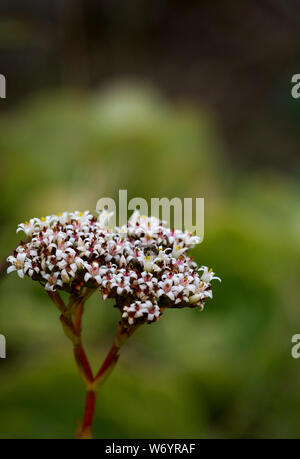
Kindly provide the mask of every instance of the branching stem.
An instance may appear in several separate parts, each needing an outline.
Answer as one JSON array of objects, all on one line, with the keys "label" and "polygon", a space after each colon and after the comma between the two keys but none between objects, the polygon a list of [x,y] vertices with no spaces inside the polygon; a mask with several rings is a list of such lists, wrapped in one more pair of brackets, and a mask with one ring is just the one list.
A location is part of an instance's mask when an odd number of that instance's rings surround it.
[{"label": "branching stem", "polygon": [[78,426],[76,432],[76,438],[86,439],[92,437],[92,427],[94,416],[98,390],[109,375],[118,361],[120,348],[133,333],[136,330],[137,326],[126,327],[122,324],[120,324],[113,344],[105,359],[95,377],[82,343],[81,335],[82,327],[82,319],[85,302],[95,290],[93,289],[86,289],[84,294],[77,296],[70,296],[69,302],[67,307],[58,292],[48,292],[49,296],[61,313],[60,318],[65,335],[73,342],[73,350],[77,367],[86,387],[86,401],[83,422],[78,421]]}]

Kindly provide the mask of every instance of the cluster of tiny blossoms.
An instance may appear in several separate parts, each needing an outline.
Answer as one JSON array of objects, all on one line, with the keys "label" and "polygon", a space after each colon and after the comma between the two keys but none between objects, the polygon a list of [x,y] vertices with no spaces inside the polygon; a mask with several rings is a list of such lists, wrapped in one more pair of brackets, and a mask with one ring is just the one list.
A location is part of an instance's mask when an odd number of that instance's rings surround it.
[{"label": "cluster of tiny blossoms", "polygon": [[165,307],[202,307],[207,297],[212,297],[211,284],[212,279],[217,279],[212,271],[203,265],[200,269],[186,251],[199,243],[199,239],[188,232],[169,229],[158,218],[141,216],[136,210],[125,226],[112,228],[107,227],[110,214],[103,212],[96,218],[88,211],[82,213],[77,211],[40,218],[34,218],[27,222],[19,225],[17,231],[23,231],[27,237],[8,258],[8,273],[15,271],[22,278],[26,275],[40,282],[47,291],[63,290],[70,293],[79,292],[85,287],[99,289],[104,299],[113,298],[122,315],[122,320],[130,324],[155,321],[160,318],[162,312]]}]

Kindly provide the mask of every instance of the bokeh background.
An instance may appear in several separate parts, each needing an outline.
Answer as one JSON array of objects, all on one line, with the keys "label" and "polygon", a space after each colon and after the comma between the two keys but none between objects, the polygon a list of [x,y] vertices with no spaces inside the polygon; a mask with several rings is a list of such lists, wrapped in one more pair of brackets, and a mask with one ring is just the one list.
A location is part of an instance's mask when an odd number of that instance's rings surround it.
[{"label": "bokeh background", "polygon": [[[3,261],[20,240],[15,231],[17,224],[30,218],[67,210],[94,210],[98,199],[105,196],[117,198],[119,189],[128,189],[128,197],[205,197],[205,241],[192,252],[198,263],[212,266],[223,282],[214,286],[214,300],[207,302],[205,312],[190,310],[168,310],[157,324],[141,328],[123,350],[119,364],[99,394],[94,431],[97,438],[300,437],[300,361],[291,357],[291,336],[300,332],[300,243],[299,136],[300,102],[291,98],[291,76],[300,71],[300,4],[295,1],[171,1],[150,2],[34,0],[2,0],[0,8],[0,72],[7,77],[7,99],[0,100],[0,256]],[[57,312],[40,286],[27,279],[22,281],[13,274],[7,277],[2,261],[0,291],[0,332],[7,338],[7,359],[0,359],[0,438],[51,438],[72,437],[84,405],[84,389],[75,366],[70,345],[61,330]],[[111,304],[94,295],[89,302],[84,321],[84,338],[94,366],[99,366],[113,340],[118,314]]]}]

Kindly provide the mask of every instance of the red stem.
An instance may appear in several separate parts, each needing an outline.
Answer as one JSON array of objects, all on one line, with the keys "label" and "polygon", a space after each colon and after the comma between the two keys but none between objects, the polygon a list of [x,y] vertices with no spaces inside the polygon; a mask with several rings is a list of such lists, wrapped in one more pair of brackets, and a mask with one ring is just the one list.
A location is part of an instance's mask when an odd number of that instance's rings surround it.
[{"label": "red stem", "polygon": [[[87,386],[86,402],[83,423],[78,425],[76,434],[77,438],[92,438],[92,425],[94,416],[97,397],[97,388],[114,367],[119,357],[119,351],[122,344],[129,338],[137,327],[124,328],[120,323],[115,341],[105,359],[96,376],[94,378],[90,364],[83,347],[81,340],[81,323],[84,307],[84,303],[88,296],[94,291],[87,288],[83,297],[75,299],[71,298],[67,309],[64,303],[58,292],[48,292],[50,297],[62,313],[60,318],[65,334],[70,338],[73,343],[74,356],[81,375]],[[73,306],[77,303],[77,307]]]},{"label": "red stem", "polygon": [[84,417],[80,435],[80,438],[92,438],[92,432],[91,430],[94,416],[97,397],[97,393],[93,391],[88,391],[86,395],[86,401]]},{"label": "red stem", "polygon": [[110,366],[114,363],[116,363],[119,357],[119,350],[120,348],[114,343],[104,361],[95,378],[95,380],[101,377]]},{"label": "red stem", "polygon": [[74,350],[74,355],[77,363],[80,370],[89,382],[93,382],[94,380],[93,373],[89,362],[81,343],[77,344],[75,344],[73,348]]}]

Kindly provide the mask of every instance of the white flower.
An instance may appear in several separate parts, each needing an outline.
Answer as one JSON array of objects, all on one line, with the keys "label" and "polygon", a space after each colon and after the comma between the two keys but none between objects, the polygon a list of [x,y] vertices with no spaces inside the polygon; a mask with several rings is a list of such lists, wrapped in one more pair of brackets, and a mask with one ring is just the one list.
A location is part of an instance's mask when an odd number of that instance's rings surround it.
[{"label": "white flower", "polygon": [[161,308],[204,306],[206,298],[212,298],[211,281],[219,278],[204,265],[198,270],[197,264],[186,253],[187,249],[198,243],[198,239],[190,233],[170,229],[155,217],[141,216],[136,210],[126,225],[121,228],[106,228],[111,213],[103,211],[97,219],[87,211],[83,213],[75,211],[45,217],[40,219],[34,218],[18,227],[18,231],[24,231],[28,239],[19,245],[12,256],[8,257],[9,266],[7,272],[17,271],[18,275],[23,278],[25,274],[45,285],[45,290],[54,291],[58,288],[69,292],[82,292],[82,288],[99,288],[103,299],[114,298],[122,314],[122,319],[132,325],[136,322],[153,322],[161,317]]},{"label": "white flower", "polygon": [[174,301],[174,294],[172,290],[173,284],[173,280],[168,277],[168,278],[158,282],[159,289],[157,292],[157,296],[165,295],[169,297],[170,299]]},{"label": "white flower", "polygon": [[18,253],[16,257],[10,256],[9,256],[7,260],[12,265],[7,268],[7,273],[14,272],[12,271],[17,271],[18,276],[23,279],[24,275],[31,266],[30,260],[26,260],[26,253]]},{"label": "white flower", "polygon": [[189,298],[189,302],[192,304],[196,304],[197,303],[201,304],[202,301],[205,297],[204,293],[202,292],[194,295],[193,295]]},{"label": "white flower", "polygon": [[103,211],[99,213],[98,220],[100,226],[104,228],[106,228],[107,225],[110,219],[114,214],[114,212],[108,212],[107,210],[103,210]]},{"label": "white flower", "polygon": [[63,282],[64,283],[68,283],[70,281],[70,277],[67,271],[65,270],[67,269],[63,269],[61,272],[61,278]]},{"label": "white flower", "polygon": [[100,266],[98,262],[95,261],[90,264],[86,263],[84,265],[88,272],[85,274],[84,279],[85,282],[88,282],[89,279],[93,278],[98,282],[96,283],[101,284]]},{"label": "white flower", "polygon": [[173,249],[171,253],[171,256],[177,259],[178,258],[183,254],[186,252],[187,248],[182,246],[184,245],[181,243],[182,244],[177,244],[177,245],[173,247]]},{"label": "white flower", "polygon": [[124,293],[128,294],[128,293],[132,292],[131,287],[130,289],[129,278],[127,282],[126,279],[127,278],[121,278],[119,282],[117,284],[117,293],[118,295],[122,295]]},{"label": "white flower", "polygon": [[58,286],[62,287],[63,285],[63,283],[61,279],[59,279],[59,272],[56,272],[53,274],[42,273],[43,278],[48,281],[47,282],[45,285],[45,289],[49,291],[54,291],[57,289],[54,287]]},{"label": "white flower", "polygon": [[160,271],[160,267],[155,263],[155,259],[152,256],[148,255],[144,255],[140,257],[138,257],[138,259],[143,267],[144,271],[150,272],[155,271]]},{"label": "white flower", "polygon": [[19,224],[16,232],[23,231],[26,235],[27,236],[31,236],[35,230],[36,225],[35,224],[35,220],[37,219],[32,219],[28,222],[27,222]]},{"label": "white flower", "polygon": [[158,282],[157,278],[153,276],[150,272],[148,272],[146,271],[141,273],[141,277],[134,283],[138,285],[140,289],[144,290],[147,288],[151,290],[153,290],[157,284]]},{"label": "white flower", "polygon": [[138,301],[134,302],[129,306],[125,306],[123,309],[122,319],[123,318],[127,319],[130,325],[134,324],[135,320],[141,318],[145,316],[147,321],[151,322],[152,321],[159,318],[160,314],[160,310],[157,304],[153,304],[150,300],[144,302]]},{"label": "white flower", "polygon": [[210,283],[211,280],[215,279],[220,281],[221,283],[221,279],[219,277],[215,277],[214,274],[215,274],[212,269],[209,269],[205,266],[201,266],[203,267],[199,268],[199,271],[203,271],[203,273],[201,277],[201,280],[206,283]]}]

